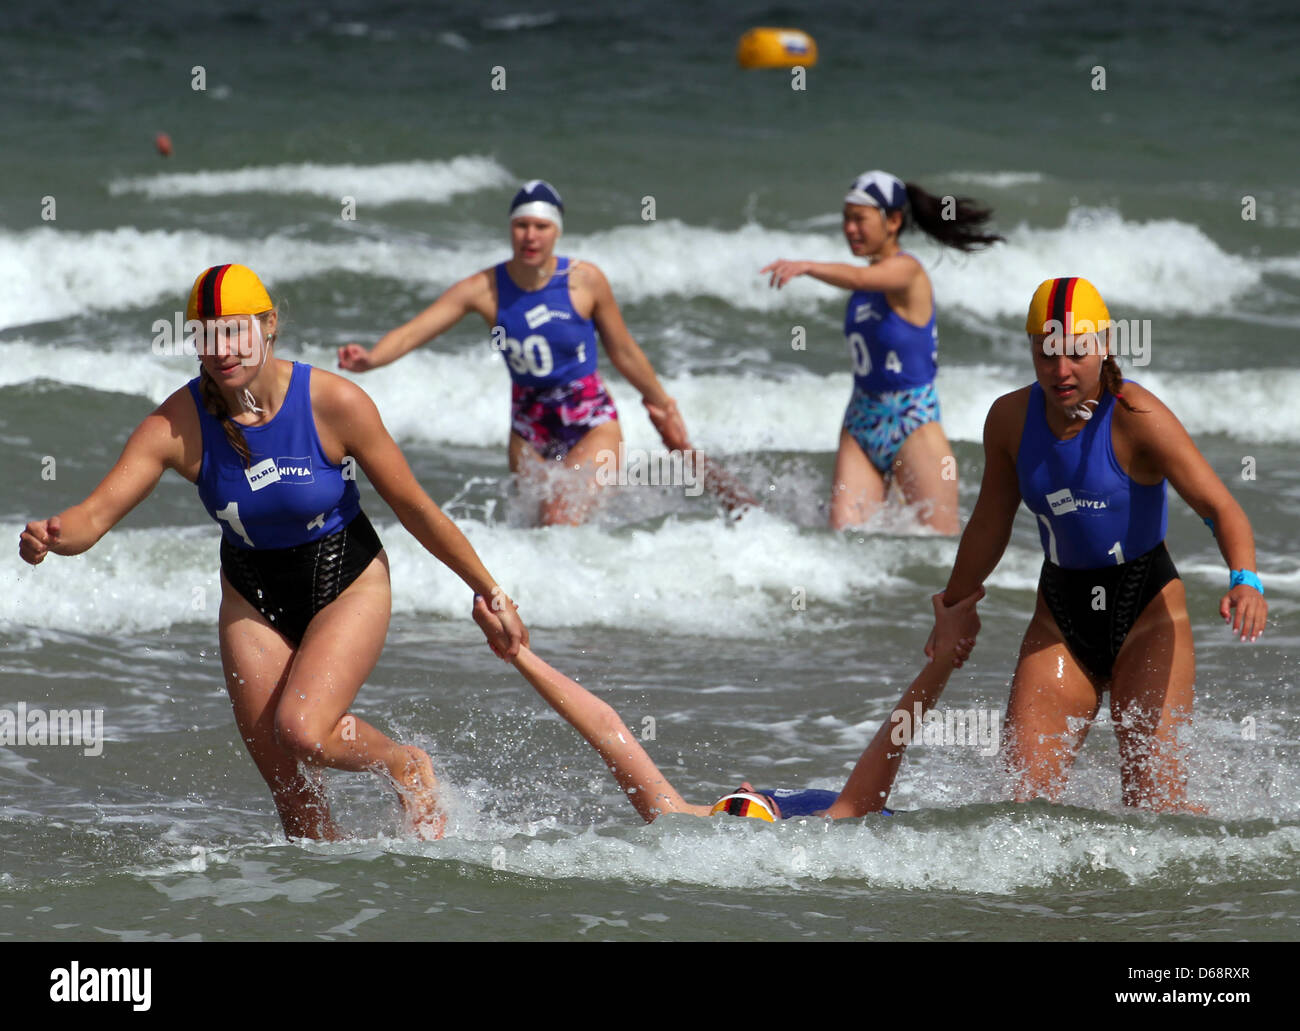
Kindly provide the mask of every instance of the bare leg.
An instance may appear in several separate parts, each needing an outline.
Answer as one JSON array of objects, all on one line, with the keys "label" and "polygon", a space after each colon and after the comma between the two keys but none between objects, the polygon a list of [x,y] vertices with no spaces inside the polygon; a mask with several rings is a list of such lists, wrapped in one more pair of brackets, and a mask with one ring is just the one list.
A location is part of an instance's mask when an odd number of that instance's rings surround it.
[{"label": "bare leg", "polygon": [[611,420],[595,427],[582,437],[561,462],[549,462],[539,456],[532,446],[516,433],[511,432],[509,454],[511,471],[530,481],[542,484],[546,492],[540,508],[541,525],[579,525],[584,522],[597,502],[602,488],[597,479],[598,460],[604,450],[616,454],[622,435],[618,420]]},{"label": "bare leg", "polygon": [[864,525],[884,503],[887,484],[858,444],[846,430],[842,430],[832,483],[829,520],[832,530]]},{"label": "bare leg", "polygon": [[368,770],[386,775],[398,790],[410,831],[441,834],[442,824],[436,805],[436,780],[428,756],[417,747],[400,745],[348,710],[378,660],[385,641],[391,606],[387,557],[382,553],[339,597],[316,614],[305,633],[276,714],[276,730],[281,746],[307,764],[355,771]]},{"label": "bare leg", "polygon": [[[391,609],[387,559],[382,552],[342,594],[314,617],[296,652],[235,590],[225,587],[221,617],[223,660],[237,719],[261,772],[271,787],[287,833],[316,837],[338,836],[327,815],[312,818],[313,807],[324,804],[319,790],[302,800],[304,790],[287,774],[300,764],[384,773],[398,790],[412,831],[440,834],[440,816],[436,809],[436,780],[426,753],[417,748],[399,745],[348,710],[382,650]],[[266,686],[278,660],[281,670],[273,694]]]},{"label": "bare leg", "polygon": [[1040,593],[1034,615],[1023,639],[1006,715],[1004,759],[1010,772],[1018,776],[1016,799],[1022,801],[1041,796],[1057,801],[1063,792],[1066,778],[1101,702],[1099,695],[1091,680],[1070,653]]},{"label": "bare leg", "polygon": [[1190,723],[1194,701],[1195,656],[1183,582],[1177,579],[1170,582],[1139,616],[1116,660],[1111,685],[1111,711],[1120,750],[1124,805],[1165,811],[1206,811],[1187,802],[1186,777],[1178,734]]},{"label": "bare leg", "polygon": [[331,819],[325,794],[316,771],[304,770],[296,759],[281,747],[275,732],[275,715],[294,656],[293,648],[222,578],[223,594],[218,627],[224,674],[238,729],[257,768],[270,789],[286,836],[331,840],[342,837]]},{"label": "bare leg", "polygon": [[920,427],[908,436],[902,445],[895,460],[895,479],[909,505],[920,504],[919,517],[922,523],[943,534],[955,534],[959,531],[958,488],[955,459],[941,424],[932,421]]},{"label": "bare leg", "polygon": [[618,445],[622,440],[621,428],[617,420],[610,420],[589,430],[569,452],[562,463],[567,475],[557,485],[556,496],[543,502],[541,516],[543,525],[581,525],[596,505],[601,487],[596,478],[598,460],[605,458],[604,464],[616,461]]},{"label": "bare leg", "polygon": [[527,488],[526,497],[535,492],[540,495],[548,489],[550,466],[554,464],[543,459],[525,439],[512,431],[508,440],[508,461],[510,470],[520,484]]}]

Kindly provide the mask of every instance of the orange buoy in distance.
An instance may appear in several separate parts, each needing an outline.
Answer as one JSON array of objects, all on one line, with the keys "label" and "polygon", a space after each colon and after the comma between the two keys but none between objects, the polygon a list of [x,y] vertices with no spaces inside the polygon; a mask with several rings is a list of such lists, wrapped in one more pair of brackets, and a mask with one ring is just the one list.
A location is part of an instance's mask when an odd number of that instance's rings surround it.
[{"label": "orange buoy in distance", "polygon": [[816,64],[818,55],[815,40],[802,30],[787,28],[757,27],[748,31],[740,39],[736,55],[738,64],[743,68],[789,68],[799,66],[810,67]]},{"label": "orange buoy in distance", "polygon": [[158,152],[162,157],[170,157],[173,151],[172,142],[168,134],[164,133],[158,133],[155,138],[155,145]]}]

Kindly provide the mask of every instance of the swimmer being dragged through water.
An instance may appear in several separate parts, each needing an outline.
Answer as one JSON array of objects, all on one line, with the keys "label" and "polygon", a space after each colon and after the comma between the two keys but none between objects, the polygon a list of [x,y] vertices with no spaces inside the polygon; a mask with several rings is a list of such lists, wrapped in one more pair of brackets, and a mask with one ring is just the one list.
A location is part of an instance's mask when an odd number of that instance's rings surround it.
[{"label": "swimmer being dragged through water", "polygon": [[[541,696],[595,748],[639,815],[648,823],[667,812],[706,817],[720,812],[770,821],[796,816],[823,815],[833,819],[858,817],[875,812],[887,813],[886,804],[908,740],[898,743],[899,719],[886,719],[862,754],[842,790],[755,791],[748,781],[710,806],[689,803],[674,789],[614,709],[571,679],[559,672],[525,646],[510,660]],[[919,706],[922,714],[935,705],[953,671],[968,657],[980,626],[974,607],[984,593],[983,588],[949,608],[942,604],[940,594],[933,597],[937,630],[933,646],[933,657],[899,699],[894,711],[911,721]],[[473,615],[496,653],[503,656],[509,642],[484,598],[476,596]]]}]

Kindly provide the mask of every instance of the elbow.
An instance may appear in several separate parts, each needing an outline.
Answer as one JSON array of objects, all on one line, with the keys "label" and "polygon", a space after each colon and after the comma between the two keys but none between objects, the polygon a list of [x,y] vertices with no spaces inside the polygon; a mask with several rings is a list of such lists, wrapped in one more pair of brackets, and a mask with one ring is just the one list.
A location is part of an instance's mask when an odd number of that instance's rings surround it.
[{"label": "elbow", "polygon": [[628,743],[628,738],[630,731],[614,709],[606,703],[597,699],[597,709],[593,723],[593,735],[595,739],[612,747]]}]

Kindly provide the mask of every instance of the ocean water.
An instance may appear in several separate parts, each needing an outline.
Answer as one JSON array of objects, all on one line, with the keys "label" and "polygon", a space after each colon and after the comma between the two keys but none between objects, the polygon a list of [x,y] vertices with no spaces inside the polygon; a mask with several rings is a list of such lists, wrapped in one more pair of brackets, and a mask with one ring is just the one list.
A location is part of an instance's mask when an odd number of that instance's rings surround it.
[{"label": "ocean water", "polygon": [[[392,557],[394,616],[385,653],[355,707],[359,714],[430,751],[452,799],[448,837],[425,843],[402,836],[395,801],[372,777],[332,774],[331,793],[347,843],[287,842],[230,717],[216,644],[217,536],[188,484],[172,476],[87,555],[26,567],[13,551],[0,564],[0,707],[103,709],[104,749],[0,745],[0,938],[56,941],[358,939],[1288,940],[1300,930],[1300,726],[1292,699],[1297,677],[1300,331],[1299,16],[1291,4],[1072,4],[1039,0],[996,12],[957,3],[855,5],[546,4],[531,8],[459,3],[102,6],[85,2],[8,15],[0,44],[0,516],[11,534],[86,497],[143,416],[193,374],[192,359],[155,353],[156,320],[172,321],[198,271],[231,260],[257,269],[286,317],[278,354],[330,368],[341,343],[374,341],[465,275],[509,256],[504,212],[520,180],[547,177],[567,200],[562,251],[597,263],[699,444],[764,500],[740,522],[674,488],[620,488],[588,526],[540,529],[506,477],[507,377],[482,325],[466,322],[397,365],[360,377],[429,494],[453,516],[528,620],[538,653],[612,702],[686,797],[703,802],[746,780],[835,789],[922,660],[931,594],[944,586],[956,549],[895,509],[858,533],[827,530],[825,502],[849,380],[841,292],[805,279],[774,293],[757,270],[778,256],[847,261],[837,210],[850,179],[871,167],[990,204],[1007,243],[970,257],[907,240],[931,271],[938,306],[944,423],[959,462],[963,515],[976,499],[988,405],[1032,376],[1019,324],[1039,280],[1072,273],[1093,279],[1117,316],[1148,323],[1148,350],[1125,369],[1170,405],[1251,517],[1270,608],[1270,629],[1253,647],[1232,640],[1217,618],[1225,566],[1198,517],[1172,497],[1168,543],[1186,582],[1197,648],[1197,712],[1189,740],[1192,792],[1209,816],[1159,816],[1122,809],[1114,733],[1104,715],[1090,735],[1061,806],[1013,804],[994,758],[971,746],[913,746],[892,796],[899,818],[757,827],[673,817],[642,826],[589,748],[480,643],[465,588],[407,535],[367,484],[363,499]],[[941,708],[1002,712],[1042,559],[1032,520],[1024,512],[989,589],[976,657],[952,678]],[[822,52],[800,89],[787,71],[741,72],[734,43],[752,25],[790,23],[811,32]],[[657,445],[636,393],[602,361],[630,448]],[[171,135],[171,159],[154,151],[155,133]]]}]

